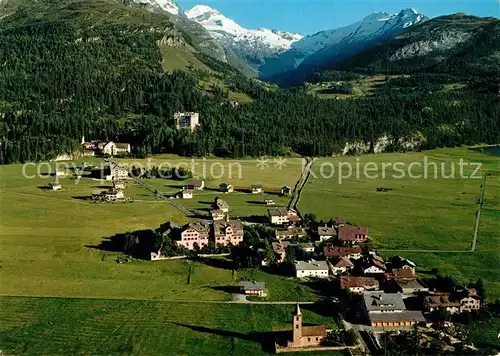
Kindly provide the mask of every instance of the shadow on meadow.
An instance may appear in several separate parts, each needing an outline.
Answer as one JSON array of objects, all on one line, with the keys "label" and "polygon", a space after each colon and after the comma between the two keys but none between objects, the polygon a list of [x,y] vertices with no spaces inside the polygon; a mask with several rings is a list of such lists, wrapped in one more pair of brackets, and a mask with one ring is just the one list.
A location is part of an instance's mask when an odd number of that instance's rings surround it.
[{"label": "shadow on meadow", "polygon": [[232,286],[229,285],[225,286],[221,286],[209,287],[212,289],[216,291],[221,291],[230,294],[230,295],[240,293],[240,288],[237,286]]},{"label": "shadow on meadow", "polygon": [[205,258],[199,257],[195,260],[198,262],[211,267],[228,270],[234,270],[235,265],[233,261],[229,259],[221,258]]},{"label": "shadow on meadow", "polygon": [[275,338],[277,333],[273,332],[251,332],[246,334],[234,331],[225,330],[214,328],[208,328],[208,327],[192,325],[175,322],[168,322],[170,324],[190,329],[194,331],[206,334],[221,336],[227,338],[235,338],[243,340],[257,343],[261,344],[262,350],[263,352],[274,353],[274,344]]},{"label": "shadow on meadow", "polygon": [[87,248],[95,249],[107,252],[125,252],[125,239],[126,235],[130,235],[134,237],[137,242],[137,248],[134,253],[133,257],[145,259],[149,259],[149,254],[153,249],[152,242],[154,241],[155,233],[153,230],[138,230],[136,231],[116,234],[112,236],[103,238],[99,245],[85,245],[86,249]]},{"label": "shadow on meadow", "polygon": [[256,205],[266,205],[266,202],[262,201],[252,200],[248,200],[250,201],[246,201],[246,203]]}]

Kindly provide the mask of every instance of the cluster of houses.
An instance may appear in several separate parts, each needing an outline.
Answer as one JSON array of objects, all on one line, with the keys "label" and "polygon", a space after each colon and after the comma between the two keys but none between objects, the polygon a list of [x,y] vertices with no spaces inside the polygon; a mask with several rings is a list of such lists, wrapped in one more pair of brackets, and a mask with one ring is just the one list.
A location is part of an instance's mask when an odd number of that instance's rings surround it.
[{"label": "cluster of houses", "polygon": [[[224,246],[231,245],[235,246],[239,244],[243,241],[243,225],[241,221],[236,219],[232,220],[228,219],[221,221],[214,221],[210,223],[206,221],[202,220],[188,223],[184,225],[178,225],[172,222],[168,222],[161,227],[158,231],[176,242],[176,244],[190,250],[195,249],[197,245],[200,248],[208,246],[211,240],[216,245],[220,245]],[[161,247],[160,250],[151,253],[151,260],[158,260],[166,258],[161,253]]]},{"label": "cluster of houses", "polygon": [[128,143],[121,143],[110,141],[101,141],[97,140],[86,142],[84,136],[81,143],[83,150],[83,156],[107,156],[126,155],[131,153],[131,145]]},{"label": "cluster of houses", "polygon": [[[199,191],[205,189],[205,184],[204,180],[198,179],[191,179],[183,186],[181,191],[176,194],[176,198],[187,199],[192,199],[194,195],[195,191]],[[219,186],[219,192],[226,194],[234,192],[235,188],[232,184],[228,183],[221,183]],[[249,191],[253,194],[261,194],[264,192],[262,184],[251,184]],[[289,186],[285,186],[280,189],[280,195],[285,196],[291,195],[292,190]],[[267,205],[274,205],[274,200],[266,198],[265,201]]]},{"label": "cluster of houses", "polygon": [[126,185],[126,180],[129,179],[129,172],[128,168],[119,164],[110,163],[110,165],[106,167],[102,171],[99,167],[95,175],[99,176],[107,181],[111,181],[113,184],[113,186],[106,190],[102,190],[93,192],[91,198],[95,201],[101,201],[110,202],[121,201],[126,199],[124,192]]},{"label": "cluster of houses", "polygon": [[[316,244],[312,243],[307,230],[300,226],[300,217],[293,211],[281,208],[268,210],[270,224],[278,227],[275,231],[275,240],[272,245],[278,263],[285,261],[288,246],[294,246],[301,250],[303,258],[293,264],[296,278],[318,278],[329,279],[338,284],[343,291],[350,295],[359,296],[360,306],[369,324],[374,327],[406,326],[425,321],[423,313],[430,313],[437,309],[443,309],[452,314],[478,310],[482,303],[475,289],[460,287],[452,293],[444,293],[430,290],[416,275],[416,265],[411,261],[401,256],[395,256],[386,261],[376,253],[368,250],[369,235],[367,227],[349,225],[344,218],[336,218],[331,225],[322,225],[312,234]],[[405,306],[404,299],[417,296],[421,302],[418,310],[408,310]],[[310,242],[296,242],[297,240]]]}]

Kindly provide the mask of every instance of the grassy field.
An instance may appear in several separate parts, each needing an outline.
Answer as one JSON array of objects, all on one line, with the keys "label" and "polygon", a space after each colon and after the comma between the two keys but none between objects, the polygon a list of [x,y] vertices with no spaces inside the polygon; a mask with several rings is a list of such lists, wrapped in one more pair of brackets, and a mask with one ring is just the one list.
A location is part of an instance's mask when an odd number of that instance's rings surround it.
[{"label": "grassy field", "polygon": [[[137,200],[132,204],[95,204],[76,198],[90,195],[95,189],[104,189],[109,183],[83,178],[77,183],[69,176],[60,180],[64,190],[60,192],[46,191],[40,188],[53,181],[55,177],[45,176],[28,179],[23,177],[21,165],[0,166],[0,241],[1,245],[0,294],[7,295],[177,300],[229,300],[232,296],[223,288],[238,284],[230,270],[207,264],[198,263],[194,264],[188,285],[189,266],[183,261],[162,261],[153,263],[137,261],[121,264],[116,262],[117,251],[110,251],[105,244],[108,238],[118,233],[155,228],[166,221],[186,222],[190,219],[165,201],[159,200],[146,190],[129,181],[125,194]],[[261,183],[268,189],[277,189],[284,184],[293,185],[300,172],[300,159],[293,159],[284,170],[284,174],[276,177],[277,170],[272,166],[264,170],[256,170],[254,161],[241,161],[241,176],[235,174],[235,179],[229,180],[229,172],[223,177],[218,179],[207,177],[207,185],[213,188],[223,181],[229,181],[237,187],[249,187],[251,183]],[[282,277],[259,272],[261,278],[269,284],[271,300],[314,300],[314,291],[308,287]],[[239,215],[264,214],[266,206],[247,202],[263,198],[247,193],[235,192],[224,196],[231,205],[232,212]],[[190,208],[207,209],[206,201],[212,201],[217,192],[207,190],[190,201],[178,201]],[[147,183],[166,190],[177,191],[179,182],[165,179],[150,179]],[[184,160],[176,156],[152,157],[151,165],[168,160],[174,165]],[[28,176],[36,175],[34,165],[25,170]],[[273,196],[279,202],[286,205],[286,199]],[[49,167],[44,167],[39,171],[44,174],[50,171]],[[99,160],[84,159],[97,164]],[[220,161],[226,165],[231,161]]]},{"label": "grassy field", "polygon": [[[493,155],[482,154],[465,148],[455,149],[442,149],[420,153],[369,155],[358,157],[347,157],[318,160],[313,167],[314,173],[318,178],[312,176],[301,197],[300,206],[301,211],[315,213],[319,218],[326,219],[337,216],[343,216],[353,223],[368,226],[375,247],[381,249],[392,249],[456,250],[463,251],[471,249],[481,179],[454,179],[434,178],[434,168],[429,162],[437,162],[439,172],[441,163],[445,164],[446,174],[450,173],[450,163],[455,163],[457,177],[459,173],[459,159],[483,164],[482,170],[493,173],[487,180],[485,194],[486,203],[481,216],[477,251],[470,253],[420,253],[400,252],[416,263],[422,272],[437,267],[442,273],[455,275],[461,282],[474,281],[480,277],[484,279],[492,297],[500,297],[500,284],[497,277],[500,273],[498,248],[500,241],[499,226],[500,186],[499,182],[500,158]],[[407,168],[412,162],[424,162],[424,156],[428,161],[428,179],[412,179],[407,175],[402,179],[395,179],[401,174],[386,166],[385,180],[382,176],[382,163],[403,162]],[[353,167],[353,175],[339,182],[338,162],[349,162]],[[331,164],[338,171],[333,178],[322,178],[320,172],[323,163],[323,173],[329,177]],[[424,176],[424,170],[414,165],[411,174]],[[475,167],[464,166],[464,175],[470,176]],[[368,175],[379,177],[372,179],[364,176],[363,171],[366,164],[369,170]],[[380,187],[393,189],[385,192],[376,191]],[[356,163],[359,164],[361,174],[356,176]],[[342,172],[347,175],[349,169],[345,165]],[[375,163],[379,169],[372,168]]]},{"label": "grassy field", "polygon": [[308,88],[308,93],[319,98],[326,99],[350,99],[373,95],[377,90],[388,82],[386,79],[390,79],[402,77],[398,75],[375,75],[373,76],[367,76],[357,80],[347,81],[353,84],[353,89],[352,94],[334,93],[328,93],[324,90],[329,88],[329,86],[334,84],[337,82],[328,82],[315,84],[311,84]]},{"label": "grassy field", "polygon": [[[290,305],[248,305],[138,301],[48,298],[18,298],[2,297],[0,301],[0,343],[3,354],[56,354],[103,355],[107,354],[166,355],[253,355],[266,354],[270,349],[269,343],[272,339],[272,331],[291,329],[291,316],[294,306]],[[337,328],[336,323],[327,310],[305,305],[302,308],[304,316],[304,323],[325,324],[332,328]]]},{"label": "grassy field", "polygon": [[[194,160],[194,174],[204,178],[206,189],[202,191],[196,192],[193,199],[177,201],[187,208],[195,210],[202,216],[208,216],[211,205],[217,196],[227,201],[230,207],[230,216],[235,217],[243,217],[255,215],[265,216],[269,207],[265,205],[265,199],[269,198],[275,201],[276,206],[287,206],[289,198],[279,196],[280,187],[287,185],[294,187],[300,175],[302,167],[302,160],[298,158],[288,158],[285,162],[286,166],[279,168],[272,158],[266,167],[257,167],[257,160],[229,160],[208,158]],[[131,166],[141,164],[145,166],[157,166],[161,164],[179,167],[192,166],[191,159],[168,155],[159,155],[146,160],[128,160],[124,159],[120,161]],[[149,179],[144,182],[161,192],[168,194],[173,194],[181,190],[184,183],[180,181],[165,179]],[[154,196],[146,190],[137,187],[137,191],[132,191],[131,198],[142,200],[157,200]],[[234,192],[226,194],[219,192],[219,183],[231,183],[235,188]],[[252,184],[261,184],[264,190],[264,194],[251,194],[249,190]]]}]

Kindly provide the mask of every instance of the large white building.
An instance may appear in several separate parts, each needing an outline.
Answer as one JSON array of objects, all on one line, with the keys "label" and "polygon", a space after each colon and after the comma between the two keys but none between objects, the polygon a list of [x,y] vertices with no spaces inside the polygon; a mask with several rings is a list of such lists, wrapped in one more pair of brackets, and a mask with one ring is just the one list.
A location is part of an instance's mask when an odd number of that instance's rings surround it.
[{"label": "large white building", "polygon": [[199,113],[193,112],[178,112],[174,114],[174,119],[175,125],[177,129],[181,129],[183,128],[188,129],[191,131],[193,131],[200,125],[199,120]]},{"label": "large white building", "polygon": [[299,278],[309,277],[324,278],[328,278],[329,272],[328,266],[326,261],[312,261],[308,262],[304,261],[296,261],[295,264],[296,277]]}]

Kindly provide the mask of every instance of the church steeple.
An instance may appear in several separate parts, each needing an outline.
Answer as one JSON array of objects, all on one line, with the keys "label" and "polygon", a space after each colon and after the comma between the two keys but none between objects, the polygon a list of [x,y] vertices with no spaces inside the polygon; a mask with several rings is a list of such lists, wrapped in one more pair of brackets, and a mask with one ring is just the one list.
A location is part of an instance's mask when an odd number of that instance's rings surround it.
[{"label": "church steeple", "polygon": [[299,345],[301,343],[302,335],[302,314],[300,308],[299,303],[297,303],[295,311],[293,315],[293,321],[292,340],[295,345]]},{"label": "church steeple", "polygon": [[297,303],[296,306],[295,314],[293,315],[297,316],[301,316],[302,314],[300,308],[299,303]]}]

